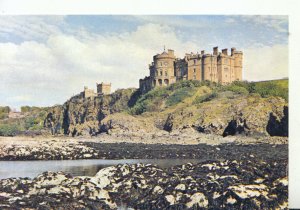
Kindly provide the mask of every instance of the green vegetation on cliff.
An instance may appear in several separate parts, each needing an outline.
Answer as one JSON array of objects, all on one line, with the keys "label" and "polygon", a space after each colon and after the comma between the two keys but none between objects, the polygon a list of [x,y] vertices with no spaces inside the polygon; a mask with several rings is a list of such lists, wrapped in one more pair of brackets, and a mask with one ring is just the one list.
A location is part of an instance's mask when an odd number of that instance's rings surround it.
[{"label": "green vegetation on cliff", "polygon": [[[288,101],[288,80],[277,80],[261,82],[256,82],[238,81],[231,83],[233,84],[223,86],[218,84],[207,81],[200,82],[196,81],[187,80],[178,82],[166,87],[158,87],[152,90],[145,94],[140,96],[134,106],[130,109],[129,113],[134,115],[138,115],[147,112],[151,112],[162,111],[164,108],[176,105],[184,101],[188,98],[194,98],[194,104],[197,104],[209,101],[214,99],[228,91],[238,95],[258,94],[264,98],[272,96],[278,96]],[[200,87],[206,87],[210,90],[201,94],[197,92]]]}]

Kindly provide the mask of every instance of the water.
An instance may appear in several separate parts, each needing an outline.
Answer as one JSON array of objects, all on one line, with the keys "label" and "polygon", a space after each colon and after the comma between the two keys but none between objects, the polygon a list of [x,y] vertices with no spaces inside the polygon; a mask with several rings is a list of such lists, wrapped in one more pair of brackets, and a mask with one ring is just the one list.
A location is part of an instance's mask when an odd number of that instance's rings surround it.
[{"label": "water", "polygon": [[75,176],[93,176],[101,169],[110,166],[128,163],[126,164],[147,163],[156,164],[163,168],[174,166],[174,165],[185,164],[189,162],[194,163],[201,161],[194,159],[131,159],[113,160],[91,159],[89,160],[57,160],[35,161],[0,161],[0,179],[10,178],[15,177],[26,177],[33,178],[42,173],[46,171],[51,171],[55,172],[62,171],[71,174]]}]

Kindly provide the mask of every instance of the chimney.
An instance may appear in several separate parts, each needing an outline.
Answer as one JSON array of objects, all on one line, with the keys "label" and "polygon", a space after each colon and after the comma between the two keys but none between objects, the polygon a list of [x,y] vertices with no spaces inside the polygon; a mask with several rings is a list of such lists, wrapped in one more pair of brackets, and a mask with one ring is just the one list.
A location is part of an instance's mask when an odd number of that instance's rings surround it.
[{"label": "chimney", "polygon": [[236,49],[237,48],[231,48],[231,55],[233,55]]},{"label": "chimney", "polygon": [[227,47],[226,49],[222,49],[222,54],[227,55],[228,55],[227,51]]},{"label": "chimney", "polygon": [[205,51],[203,49],[201,52],[201,55],[204,55]]},{"label": "chimney", "polygon": [[217,46],[213,48],[213,55],[217,55],[218,53],[218,47]]},{"label": "chimney", "polygon": [[168,53],[169,55],[173,55],[174,57],[174,50],[168,49]]}]

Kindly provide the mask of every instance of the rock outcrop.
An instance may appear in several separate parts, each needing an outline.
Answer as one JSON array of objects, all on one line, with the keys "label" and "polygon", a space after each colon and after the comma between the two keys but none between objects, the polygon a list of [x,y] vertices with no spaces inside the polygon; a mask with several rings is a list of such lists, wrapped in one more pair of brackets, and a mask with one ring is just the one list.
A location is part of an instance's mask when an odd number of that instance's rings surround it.
[{"label": "rock outcrop", "polygon": [[52,134],[58,134],[62,133],[66,135],[73,136],[89,135],[94,136],[101,132],[107,132],[105,127],[101,122],[103,119],[112,114],[121,112],[127,109],[129,104],[133,100],[132,98],[136,93],[136,89],[125,89],[121,90],[118,90],[112,94],[89,98],[84,98],[80,95],[75,96],[59,107],[54,107],[49,113],[45,120],[44,125],[45,127],[49,128]]}]

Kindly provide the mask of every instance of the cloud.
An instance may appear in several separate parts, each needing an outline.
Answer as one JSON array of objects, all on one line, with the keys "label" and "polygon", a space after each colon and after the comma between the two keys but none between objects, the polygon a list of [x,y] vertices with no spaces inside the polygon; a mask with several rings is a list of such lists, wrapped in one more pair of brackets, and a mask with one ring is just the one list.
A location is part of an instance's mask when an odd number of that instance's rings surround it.
[{"label": "cloud", "polygon": [[280,79],[284,77],[288,77],[288,45],[275,45],[271,47],[265,46],[258,48],[249,48],[244,50],[244,78],[250,81],[270,80],[275,79]]},{"label": "cloud", "polygon": [[[200,36],[193,38],[193,34],[187,38],[180,34],[174,24],[167,24],[167,21],[161,23],[157,22],[142,23],[133,30],[120,33],[95,33],[83,27],[66,29],[67,32],[62,30],[60,26],[66,24],[63,17],[34,17],[27,22],[14,17],[7,17],[7,21],[14,25],[3,25],[5,21],[1,18],[0,25],[6,27],[0,31],[10,31],[9,34],[17,34],[25,40],[18,42],[0,42],[0,73],[1,77],[0,88],[0,99],[1,105],[9,105],[14,107],[24,105],[47,106],[64,102],[74,94],[80,93],[85,85],[96,90],[96,82],[111,82],[114,90],[119,88],[138,87],[138,81],[149,74],[148,65],[151,61],[154,54],[162,52],[164,44],[167,48],[174,49],[176,56],[183,57],[186,52],[196,52],[207,46],[212,46],[216,44],[218,37],[210,37],[209,42]],[[244,49],[244,77],[248,80],[262,80],[287,77],[287,45],[276,45],[269,47],[260,44],[255,47]]]},{"label": "cloud", "polygon": [[49,36],[54,34],[58,34],[62,33],[60,27],[64,25],[64,16],[0,16],[0,38],[4,38],[8,39],[10,35],[16,38],[14,39],[29,40],[45,40]]},{"label": "cloud", "polygon": [[252,15],[250,16],[241,16],[240,20],[241,20],[244,22],[248,22],[252,23],[256,25],[261,25],[268,28],[272,28],[276,30],[278,32],[283,32],[287,33],[288,31],[288,16],[279,15],[275,15],[271,16],[270,15],[266,16],[262,15]]}]

